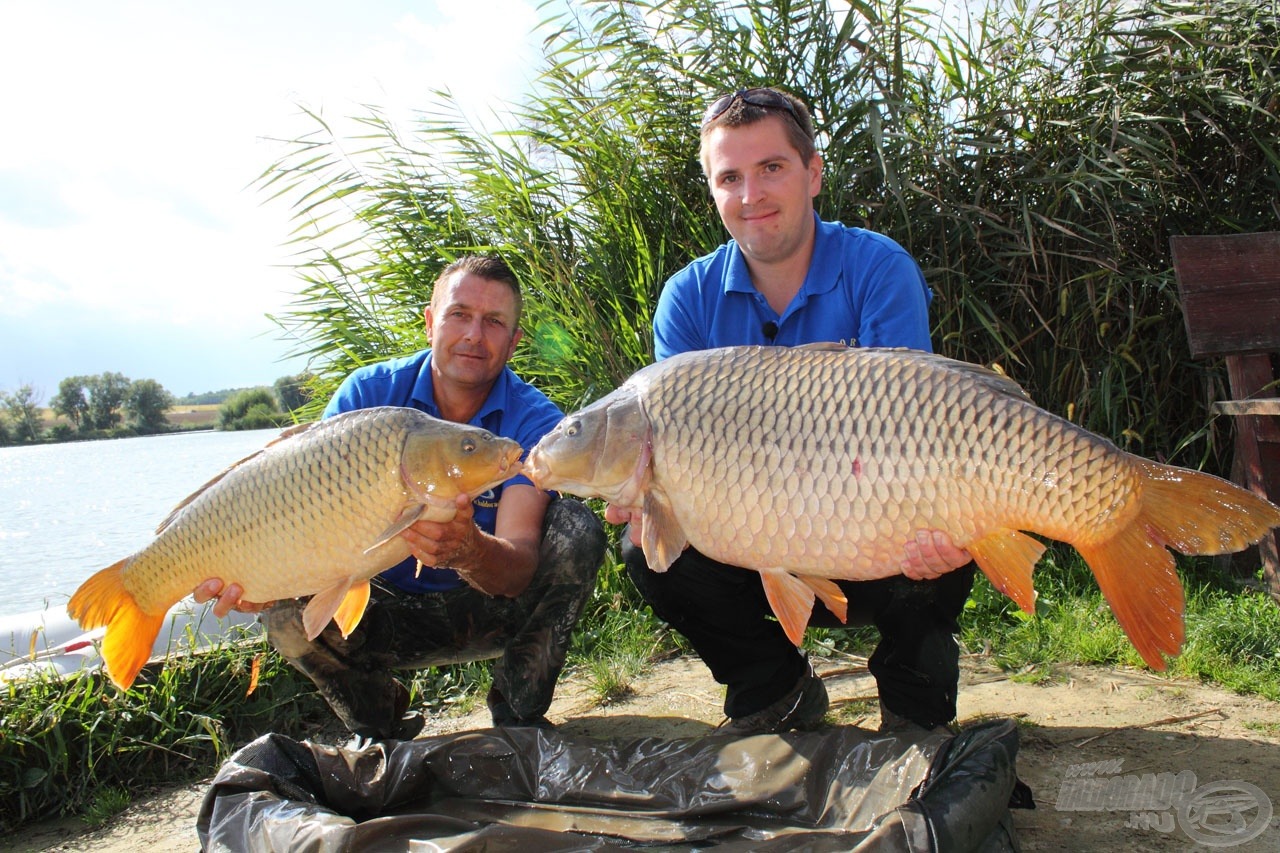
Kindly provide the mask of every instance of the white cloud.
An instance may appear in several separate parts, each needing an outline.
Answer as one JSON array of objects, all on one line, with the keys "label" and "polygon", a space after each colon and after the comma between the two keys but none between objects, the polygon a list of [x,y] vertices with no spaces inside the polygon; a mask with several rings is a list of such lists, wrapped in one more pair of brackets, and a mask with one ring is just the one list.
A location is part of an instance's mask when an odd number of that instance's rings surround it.
[{"label": "white cloud", "polygon": [[[46,4],[0,0],[0,27],[8,36],[0,61],[0,113],[6,116],[6,132],[0,135],[0,340],[16,324],[72,307],[98,316],[104,362],[114,328],[150,323],[248,335],[269,327],[261,315],[281,310],[298,284],[286,269],[289,211],[249,185],[281,151],[263,138],[286,138],[314,129],[298,104],[334,120],[365,113],[364,104],[378,105],[401,119],[431,103],[431,90],[450,89],[477,120],[516,98],[536,71],[537,52],[529,35],[538,19],[533,0],[398,2],[99,2],[76,0]],[[47,358],[38,352],[22,354],[31,363],[0,370],[0,390]],[[279,365],[266,368],[264,382],[280,374]],[[85,326],[76,333],[93,338],[95,330]]]}]

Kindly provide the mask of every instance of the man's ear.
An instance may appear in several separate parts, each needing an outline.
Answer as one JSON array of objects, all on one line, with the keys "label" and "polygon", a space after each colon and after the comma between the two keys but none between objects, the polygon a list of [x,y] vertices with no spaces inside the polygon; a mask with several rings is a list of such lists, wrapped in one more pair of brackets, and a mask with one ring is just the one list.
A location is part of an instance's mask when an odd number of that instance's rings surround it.
[{"label": "man's ear", "polygon": [[423,313],[425,329],[425,334],[428,344],[432,338],[433,317],[431,307],[429,303],[424,309]]},{"label": "man's ear", "polygon": [[810,193],[811,197],[816,197],[821,190],[822,184],[822,174],[823,160],[820,154],[815,152],[812,157],[808,166],[811,173],[810,178],[811,182],[810,187]]},{"label": "man's ear", "polygon": [[512,337],[507,356],[508,361],[512,357],[518,344],[523,336],[523,329],[518,325]]}]

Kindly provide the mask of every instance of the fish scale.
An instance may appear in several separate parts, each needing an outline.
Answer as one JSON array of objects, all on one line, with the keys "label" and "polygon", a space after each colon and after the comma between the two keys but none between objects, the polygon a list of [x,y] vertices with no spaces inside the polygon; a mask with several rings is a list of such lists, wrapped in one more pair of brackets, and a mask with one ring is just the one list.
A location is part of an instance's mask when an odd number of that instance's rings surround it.
[{"label": "fish scale", "polygon": [[258,452],[227,469],[183,501],[159,527],[149,545],[89,578],[72,596],[67,610],[87,630],[106,625],[102,654],[112,680],[127,689],[143,664],[169,608],[209,577],[241,585],[244,601],[264,602],[312,595],[303,620],[313,638],[334,617],[346,635],[358,623],[368,599],[368,579],[410,557],[408,545],[398,533],[421,518],[445,522],[457,512],[453,501],[460,492],[475,496],[519,472],[520,445],[479,428],[446,422],[411,408],[378,407],[353,411],[287,432]]},{"label": "fish scale", "polygon": [[920,534],[942,533],[970,554],[993,583],[1029,613],[1034,611],[1032,571],[1045,546],[1027,533],[1071,543],[1089,564],[1120,623],[1148,664],[1160,670],[1183,643],[1182,592],[1169,547],[1191,554],[1217,554],[1243,549],[1280,523],[1280,508],[1232,484],[1200,472],[1155,463],[1120,450],[1111,442],[1036,406],[1013,381],[984,368],[926,353],[820,344],[801,347],[732,347],[684,353],[642,369],[610,395],[567,417],[531,451],[526,470],[539,486],[615,502],[639,519],[649,567],[663,572],[688,544],[719,561],[760,572],[770,603],[792,640],[799,645],[816,597],[841,616],[847,602],[830,580],[868,580],[900,573],[910,567],[908,548]]}]

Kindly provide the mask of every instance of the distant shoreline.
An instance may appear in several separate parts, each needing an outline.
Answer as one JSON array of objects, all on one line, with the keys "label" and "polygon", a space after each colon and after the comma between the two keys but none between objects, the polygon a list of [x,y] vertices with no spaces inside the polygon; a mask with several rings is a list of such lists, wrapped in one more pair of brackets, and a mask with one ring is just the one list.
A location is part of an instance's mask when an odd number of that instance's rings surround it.
[{"label": "distant shoreline", "polygon": [[[218,427],[220,404],[180,404],[164,412],[168,427],[153,431],[144,431],[125,426],[109,431],[101,431],[85,434],[74,431],[70,421],[48,408],[41,408],[42,436],[35,441],[8,445],[13,447],[55,444],[206,431],[216,431]],[[55,434],[55,427],[64,426],[72,433]]]}]

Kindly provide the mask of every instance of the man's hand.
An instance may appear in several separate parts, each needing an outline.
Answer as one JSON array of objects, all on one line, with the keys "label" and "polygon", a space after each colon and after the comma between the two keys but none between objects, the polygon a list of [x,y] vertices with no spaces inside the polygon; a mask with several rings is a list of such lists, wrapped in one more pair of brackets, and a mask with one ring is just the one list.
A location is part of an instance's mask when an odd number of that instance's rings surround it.
[{"label": "man's hand", "polygon": [[623,508],[613,504],[608,504],[605,509],[604,519],[608,523],[618,525],[630,524],[630,539],[633,545],[640,546],[642,542],[643,528],[643,515],[632,510]]},{"label": "man's hand", "polygon": [[257,613],[272,606],[274,602],[256,603],[241,600],[243,590],[239,584],[233,583],[223,588],[223,581],[218,578],[210,578],[199,584],[193,592],[196,603],[202,603],[216,598],[212,611],[217,618],[225,618],[232,609],[247,613]]},{"label": "man's hand", "polygon": [[905,557],[900,567],[905,576],[914,580],[933,580],[968,563],[973,559],[968,552],[955,546],[948,534],[935,530],[922,530],[917,532],[915,540],[905,543]]},{"label": "man's hand", "polygon": [[474,512],[470,496],[461,493],[455,500],[456,513],[451,520],[442,522],[422,520],[416,522],[400,534],[408,544],[413,555],[425,566],[440,568],[464,569],[475,568],[479,557],[479,531],[474,522]]}]

